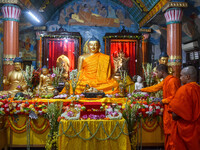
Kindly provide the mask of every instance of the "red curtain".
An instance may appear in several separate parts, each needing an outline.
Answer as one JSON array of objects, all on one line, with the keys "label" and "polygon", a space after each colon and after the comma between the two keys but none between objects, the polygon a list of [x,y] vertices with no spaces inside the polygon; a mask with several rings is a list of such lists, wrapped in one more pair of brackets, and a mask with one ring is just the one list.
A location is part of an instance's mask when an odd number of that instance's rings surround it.
[{"label": "red curtain", "polygon": [[113,69],[114,67],[113,57],[115,57],[119,55],[117,54],[121,51],[123,51],[125,53],[125,57],[130,57],[129,64],[128,63],[129,75],[131,75],[132,76],[136,74],[136,67],[135,56],[136,46],[136,42],[134,41],[111,41],[111,48],[110,52],[111,60],[111,65]]},{"label": "red curtain", "polygon": [[49,68],[56,67],[56,61],[59,56],[63,54],[64,55],[68,57],[70,62],[70,71],[74,69],[75,65],[75,58],[74,54],[75,48],[75,43],[73,39],[69,39],[67,40],[49,40],[49,61],[48,59],[49,64]]}]

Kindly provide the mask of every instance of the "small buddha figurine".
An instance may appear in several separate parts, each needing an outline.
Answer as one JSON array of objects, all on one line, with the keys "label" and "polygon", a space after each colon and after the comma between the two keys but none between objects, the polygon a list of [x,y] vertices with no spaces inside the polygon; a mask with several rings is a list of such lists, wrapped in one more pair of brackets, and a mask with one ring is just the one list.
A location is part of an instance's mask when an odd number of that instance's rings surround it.
[{"label": "small buddha figurine", "polygon": [[[137,82],[135,84],[135,90],[139,90],[143,88],[144,86],[143,87],[142,77],[138,75],[137,78]],[[144,94],[144,95],[148,93],[144,92],[138,92],[136,93]]]},{"label": "small buddha figurine", "polygon": [[53,94],[53,93],[55,89],[52,85],[52,83],[48,68],[45,66],[43,66],[42,70],[42,74],[40,76],[40,81],[38,87],[36,87],[36,93],[38,90],[38,94],[41,95],[49,94]]},{"label": "small buddha figurine", "polygon": [[14,97],[16,93],[21,92],[23,92],[27,90],[27,84],[25,80],[23,75],[22,64],[23,61],[22,60],[20,57],[16,57],[13,62],[14,64],[14,70],[9,72],[7,76],[8,77],[4,77],[3,82],[4,85],[9,86],[9,89],[6,91],[1,91],[0,94],[4,95],[7,94],[11,94],[11,97]]},{"label": "small buddha figurine", "polygon": [[[100,47],[100,43],[99,40],[94,37],[93,37],[88,41],[88,45],[89,53],[79,56],[78,63],[78,71],[80,71],[79,82],[77,87],[76,88],[76,93],[79,94],[80,94],[85,91],[84,90],[87,83],[90,87],[92,87],[98,90],[102,90],[107,94],[111,94],[114,92],[118,92],[118,82],[112,78],[111,77],[111,71],[110,56],[104,54],[99,52]],[[66,91],[65,87],[61,93],[65,93]],[[114,88],[114,91],[112,91],[112,88]],[[69,92],[72,93],[72,91]]]},{"label": "small buddha figurine", "polygon": [[139,90],[144,87],[143,85],[141,76],[138,75],[137,78],[137,82],[135,84],[135,90]]}]

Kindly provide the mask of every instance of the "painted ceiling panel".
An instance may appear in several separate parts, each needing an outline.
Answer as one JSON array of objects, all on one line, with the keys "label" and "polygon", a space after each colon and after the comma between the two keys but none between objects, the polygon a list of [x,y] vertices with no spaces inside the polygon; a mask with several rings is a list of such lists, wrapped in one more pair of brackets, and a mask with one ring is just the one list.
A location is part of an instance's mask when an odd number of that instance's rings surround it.
[{"label": "painted ceiling panel", "polygon": [[[110,0],[111,3],[112,2],[113,2],[120,5],[124,7],[131,16],[134,22],[139,23],[158,2],[163,0]],[[41,1],[35,0],[29,0],[32,4],[35,9],[39,10],[39,13],[44,16],[47,22],[53,14],[54,14],[56,10],[60,9],[63,5],[73,2],[76,2],[76,0],[39,0]],[[109,2],[110,1],[108,0],[107,2]]]}]

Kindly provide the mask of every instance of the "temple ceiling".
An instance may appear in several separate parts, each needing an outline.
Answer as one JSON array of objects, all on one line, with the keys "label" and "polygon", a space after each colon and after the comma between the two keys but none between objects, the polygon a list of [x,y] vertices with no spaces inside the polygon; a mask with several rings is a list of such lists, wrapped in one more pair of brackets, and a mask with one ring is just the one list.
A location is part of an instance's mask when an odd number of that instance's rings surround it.
[{"label": "temple ceiling", "polygon": [[[139,24],[140,27],[144,26],[158,14],[161,12],[162,8],[167,2],[172,1],[172,0],[107,0],[107,3],[110,4],[114,3],[119,5],[123,7],[129,14],[134,22]],[[56,11],[60,9],[65,5],[73,2],[73,3],[77,1],[78,0],[16,0],[16,1],[20,2],[22,7],[23,7],[23,11],[30,10],[35,11],[35,12],[42,21],[44,25],[52,16]],[[174,1],[176,2],[185,1],[194,6],[195,8],[195,5],[198,5],[198,0],[173,0]],[[26,16],[24,20],[22,18],[22,22],[26,22]],[[34,22],[30,22],[33,24],[34,26]],[[86,1],[88,0],[84,0],[82,1]]]}]

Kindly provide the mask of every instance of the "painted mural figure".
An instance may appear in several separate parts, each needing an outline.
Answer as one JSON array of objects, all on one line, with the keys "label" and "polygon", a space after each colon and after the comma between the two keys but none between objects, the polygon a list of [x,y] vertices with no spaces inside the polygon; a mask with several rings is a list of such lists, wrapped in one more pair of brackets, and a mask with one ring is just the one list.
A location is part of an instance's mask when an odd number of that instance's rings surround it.
[{"label": "painted mural figure", "polygon": [[61,10],[59,19],[58,23],[61,24],[75,25],[94,26],[99,26],[116,27],[120,27],[120,24],[124,25],[127,27],[131,27],[132,24],[134,24],[129,18],[125,17],[121,9],[117,9],[115,13],[115,9],[110,6],[106,6],[101,3],[101,1],[96,1],[94,0],[90,2],[83,1],[80,3],[75,3],[71,6],[69,6],[66,8],[62,10]]},{"label": "painted mural figure", "polygon": [[102,26],[119,27],[120,25],[119,20],[117,17],[116,19],[112,18],[105,18],[99,15],[95,14],[91,12],[79,11],[79,13],[77,14],[72,14],[71,17],[72,19],[69,20],[69,25],[79,25],[96,26]]}]

